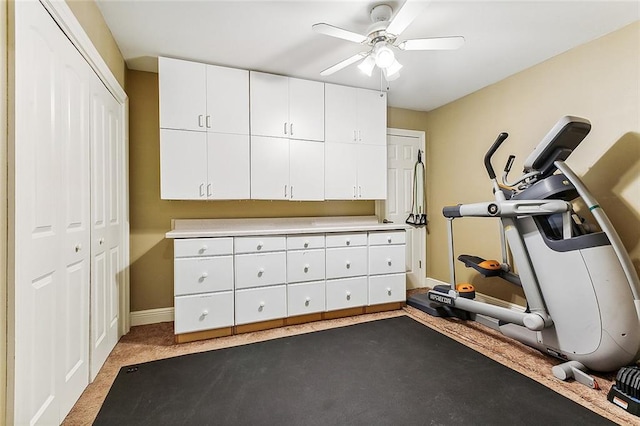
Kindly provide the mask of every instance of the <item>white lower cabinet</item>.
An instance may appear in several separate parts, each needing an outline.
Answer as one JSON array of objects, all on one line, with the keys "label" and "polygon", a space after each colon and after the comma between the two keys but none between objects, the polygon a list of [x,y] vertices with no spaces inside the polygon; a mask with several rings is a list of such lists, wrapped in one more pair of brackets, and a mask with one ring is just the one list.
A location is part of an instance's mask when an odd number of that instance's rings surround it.
[{"label": "white lower cabinet", "polygon": [[290,235],[251,235],[202,238],[176,239],[174,245],[175,334],[180,334],[331,311],[404,301],[406,289],[405,279],[405,230],[317,234],[313,233]]},{"label": "white lower cabinet", "polygon": [[235,294],[236,312],[236,324],[239,325],[287,317],[287,297],[285,285],[273,286],[236,290]]},{"label": "white lower cabinet", "polygon": [[229,290],[224,292],[179,296],[175,298],[175,333],[178,334],[191,332],[232,326],[234,321],[234,308],[233,291]]},{"label": "white lower cabinet", "polygon": [[367,293],[367,276],[341,279],[328,280],[326,284],[326,303],[328,311],[333,310],[350,308],[363,306],[367,305],[368,300]]},{"label": "white lower cabinet", "polygon": [[297,283],[287,285],[287,298],[288,316],[304,315],[326,311],[325,300],[325,280],[321,281]]},{"label": "white lower cabinet", "polygon": [[368,284],[368,294],[369,298],[368,303],[370,305],[398,302],[406,300],[406,273],[397,273],[399,274],[370,276]]}]

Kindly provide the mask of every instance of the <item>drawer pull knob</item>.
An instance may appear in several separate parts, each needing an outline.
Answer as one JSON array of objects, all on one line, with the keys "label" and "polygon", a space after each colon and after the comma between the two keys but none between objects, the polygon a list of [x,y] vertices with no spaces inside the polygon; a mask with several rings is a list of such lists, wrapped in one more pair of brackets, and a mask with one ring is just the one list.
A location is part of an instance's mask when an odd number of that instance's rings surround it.
[{"label": "drawer pull knob", "polygon": [[311,299],[310,297],[306,297],[305,302],[305,306],[309,306],[310,304]]},{"label": "drawer pull knob", "polygon": [[351,262],[350,261],[346,261],[346,268],[349,269],[351,265]]},{"label": "drawer pull knob", "polygon": [[80,244],[76,244],[74,248],[75,252],[77,253],[81,251],[82,247],[82,245]]},{"label": "drawer pull knob", "polygon": [[260,268],[258,271],[258,277],[262,277],[262,275],[263,275],[265,271],[264,268]]},{"label": "drawer pull knob", "polygon": [[261,312],[262,312],[265,306],[265,302],[263,301],[261,301],[259,305],[258,311]]},{"label": "drawer pull knob", "polygon": [[390,243],[392,242],[392,238],[390,237],[389,236],[387,240],[389,244]]},{"label": "drawer pull knob", "polygon": [[208,277],[208,273],[207,272],[203,272],[201,275],[201,276],[203,279]]},{"label": "drawer pull knob", "polygon": [[203,319],[209,314],[208,310],[204,310],[201,315],[202,320]]},{"label": "drawer pull knob", "polygon": [[263,247],[263,243],[261,242],[259,242],[257,246],[257,250],[261,250]]},{"label": "drawer pull knob", "polygon": [[305,247],[303,248],[308,248],[309,246],[309,242],[307,241],[305,241],[303,245]]},{"label": "drawer pull knob", "polygon": [[393,295],[392,294],[391,288],[387,287],[389,288],[386,289],[389,296]]},{"label": "drawer pull knob", "polygon": [[309,271],[310,265],[306,264],[305,266],[304,264],[304,272],[307,273]]},{"label": "drawer pull knob", "polygon": [[349,300],[351,299],[351,293],[352,292],[348,291],[346,293],[346,299]]},{"label": "drawer pull knob", "polygon": [[208,246],[207,245],[203,245],[200,249],[199,251],[200,253],[204,253],[208,248]]},{"label": "drawer pull knob", "polygon": [[350,244],[350,239],[346,239],[346,245],[349,246]]},{"label": "drawer pull knob", "polygon": [[388,265],[390,266],[392,265],[392,261],[389,257],[387,260]]}]

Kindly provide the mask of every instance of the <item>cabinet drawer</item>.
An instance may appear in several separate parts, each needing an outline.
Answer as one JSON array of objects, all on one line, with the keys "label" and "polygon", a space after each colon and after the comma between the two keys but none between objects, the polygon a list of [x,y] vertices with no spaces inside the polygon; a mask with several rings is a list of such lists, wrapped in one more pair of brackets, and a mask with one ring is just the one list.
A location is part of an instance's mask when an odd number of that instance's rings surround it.
[{"label": "cabinet drawer", "polygon": [[380,275],[372,277],[369,277],[369,305],[397,302],[406,300],[406,277],[404,273],[399,274],[387,275]]},{"label": "cabinet drawer", "polygon": [[235,254],[244,253],[267,252],[285,250],[286,245],[284,236],[264,236],[260,237],[235,237]]},{"label": "cabinet drawer", "polygon": [[275,253],[235,255],[235,280],[236,288],[243,288],[254,287],[277,284],[284,284],[286,281],[286,257],[285,252],[273,252]]},{"label": "cabinet drawer", "polygon": [[325,311],[325,281],[316,281],[307,283],[289,284],[287,287],[287,294],[288,316],[303,315]]},{"label": "cabinet drawer", "polygon": [[228,290],[233,290],[233,257],[229,255],[227,256],[221,256],[197,258],[179,258],[174,261],[174,296],[199,293]]},{"label": "cabinet drawer", "polygon": [[175,297],[175,319],[174,324],[175,334],[233,326],[234,320],[234,303],[233,290],[219,293],[194,295]]},{"label": "cabinet drawer", "polygon": [[386,231],[382,232],[369,232],[369,245],[380,245],[401,244],[405,244],[406,240],[405,231]]},{"label": "cabinet drawer", "polygon": [[326,250],[326,279],[336,278],[358,276],[367,274],[367,247],[354,247],[352,248],[334,248]]},{"label": "cabinet drawer", "polygon": [[238,325],[287,317],[286,294],[286,285],[280,285],[269,287],[239,290],[236,291],[236,324]]},{"label": "cabinet drawer", "polygon": [[287,236],[287,249],[290,250],[306,249],[325,248],[325,236],[322,234],[317,234],[314,235]]},{"label": "cabinet drawer", "polygon": [[326,307],[327,311],[361,306],[365,306],[368,300],[367,293],[367,277],[358,277],[345,279],[331,280],[326,282]]},{"label": "cabinet drawer", "polygon": [[394,245],[392,246],[375,246],[369,247],[369,275],[396,273],[406,272],[405,253],[405,245]]},{"label": "cabinet drawer", "polygon": [[233,238],[197,238],[193,239],[174,239],[174,257],[186,257],[205,256],[218,255],[233,254]]},{"label": "cabinet drawer", "polygon": [[314,250],[287,251],[287,282],[297,282],[321,280],[325,278],[325,249],[318,249]]},{"label": "cabinet drawer", "polygon": [[326,247],[342,247],[363,246],[367,245],[367,232],[363,232],[359,233],[346,233],[326,234]]}]

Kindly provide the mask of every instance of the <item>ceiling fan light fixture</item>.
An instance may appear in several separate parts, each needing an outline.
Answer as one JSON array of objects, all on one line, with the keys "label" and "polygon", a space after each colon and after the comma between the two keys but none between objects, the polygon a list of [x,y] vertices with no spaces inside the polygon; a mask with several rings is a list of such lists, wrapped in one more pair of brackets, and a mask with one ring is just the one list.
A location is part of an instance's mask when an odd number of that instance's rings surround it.
[{"label": "ceiling fan light fixture", "polygon": [[365,74],[370,77],[376,64],[374,57],[370,54],[358,65],[358,68]]},{"label": "ceiling fan light fixture", "polygon": [[399,77],[399,73],[400,71],[403,67],[403,65],[398,62],[397,59],[394,59],[393,63],[388,67],[384,69],[385,79],[386,77],[387,81],[392,81]]},{"label": "ceiling fan light fixture", "polygon": [[395,56],[392,50],[388,45],[386,41],[381,41],[376,43],[373,50],[373,54],[375,55],[375,64],[379,67],[384,69],[388,67],[395,62]]}]

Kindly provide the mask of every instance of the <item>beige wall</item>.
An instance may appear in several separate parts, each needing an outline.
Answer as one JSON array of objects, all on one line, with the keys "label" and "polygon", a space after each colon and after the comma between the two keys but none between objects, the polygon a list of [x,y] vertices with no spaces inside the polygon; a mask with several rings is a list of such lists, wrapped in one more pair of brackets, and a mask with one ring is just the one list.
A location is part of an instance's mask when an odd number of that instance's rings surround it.
[{"label": "beige wall", "polygon": [[[517,155],[512,177],[522,170],[523,161],[542,138],[561,116],[569,114],[588,118],[592,124],[592,131],[567,162],[592,190],[612,221],[638,270],[640,270],[640,22],[567,52],[459,100],[428,113],[427,122],[429,144],[427,162],[429,230],[428,251],[428,276],[445,281],[449,279],[446,243],[446,222],[441,213],[442,206],[491,200],[491,188],[483,166],[483,155],[499,133],[505,131],[511,135],[495,156],[495,169],[501,171],[509,153]],[[462,219],[454,222],[456,252],[500,259],[498,224],[493,219]],[[492,286],[457,261],[458,282],[472,281],[481,292],[522,304],[521,293],[508,284],[496,283]]]},{"label": "beige wall", "polygon": [[125,84],[125,71],[126,67],[121,53],[96,3],[92,0],[66,0],[66,2],[73,13],[119,83],[122,88]]}]

